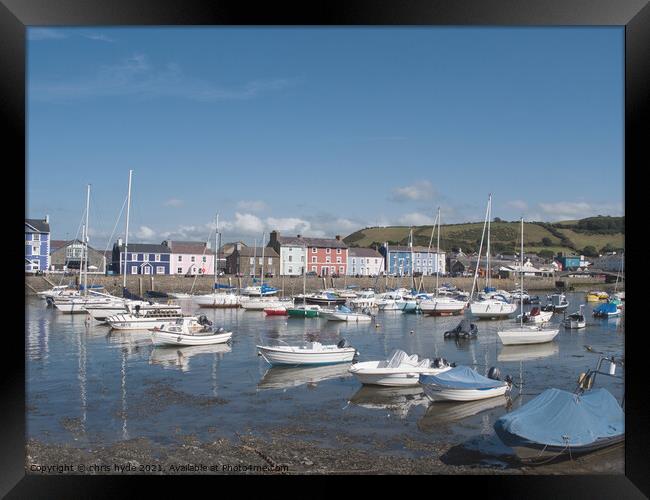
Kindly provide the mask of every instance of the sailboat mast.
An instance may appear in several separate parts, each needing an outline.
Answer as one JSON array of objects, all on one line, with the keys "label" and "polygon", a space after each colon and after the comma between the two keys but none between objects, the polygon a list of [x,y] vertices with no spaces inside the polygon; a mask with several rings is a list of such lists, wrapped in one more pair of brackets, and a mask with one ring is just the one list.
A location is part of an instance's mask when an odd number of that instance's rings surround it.
[{"label": "sailboat mast", "polygon": [[88,243],[89,235],[88,237],[89,225],[88,227],[89,219],[89,212],[90,190],[91,186],[89,183],[87,186],[86,213],[85,232],[84,240],[85,256],[84,255],[85,263],[82,259],[82,264],[85,268],[84,279],[84,294],[87,295],[87,284],[88,262]]},{"label": "sailboat mast", "polygon": [[440,207],[438,207],[438,232],[437,236],[436,259],[436,297],[438,297],[439,280],[440,250]]},{"label": "sailboat mast", "polygon": [[521,255],[521,267],[520,272],[521,270],[520,279],[520,305],[521,311],[520,322],[520,326],[523,326],[523,284],[524,270],[523,266],[524,262],[523,245],[523,241],[524,233],[523,235],[524,227],[524,220],[522,216],[521,221],[521,245],[520,249]]},{"label": "sailboat mast", "polygon": [[130,205],[131,199],[131,194],[132,174],[133,170],[129,170],[129,178],[128,187],[127,202],[126,223],[125,234],[124,257],[123,285],[123,288],[126,288],[127,262],[128,262],[128,246],[129,224]]},{"label": "sailboat mast", "polygon": [[303,244],[304,259],[303,270],[303,305],[306,309],[306,276],[307,252],[307,248],[306,244]]},{"label": "sailboat mast", "polygon": [[217,211],[216,216],[215,237],[215,241],[214,258],[215,260],[213,268],[214,279],[213,280],[213,294],[216,294],[217,288],[217,278],[218,256],[218,245],[219,223],[219,215]]},{"label": "sailboat mast", "polygon": [[483,244],[485,233],[488,218],[489,214],[489,200],[488,202],[488,206],[486,209],[486,213],[482,235],[476,264],[474,277],[473,281],[472,288],[469,299],[471,301],[473,296],[475,285],[476,287],[478,276],[478,270],[480,266],[480,260]]},{"label": "sailboat mast", "polygon": [[486,287],[490,287],[491,283],[490,276],[490,241],[491,219],[491,195],[490,193],[488,204],[488,211],[489,213],[487,221],[487,240],[486,263]]},{"label": "sailboat mast", "polygon": [[[262,264],[260,274],[260,286],[262,286],[264,282],[264,245],[263,243],[265,239],[265,234],[263,231],[262,242],[261,240],[262,248]],[[260,290],[260,294],[262,294],[261,288]]]}]

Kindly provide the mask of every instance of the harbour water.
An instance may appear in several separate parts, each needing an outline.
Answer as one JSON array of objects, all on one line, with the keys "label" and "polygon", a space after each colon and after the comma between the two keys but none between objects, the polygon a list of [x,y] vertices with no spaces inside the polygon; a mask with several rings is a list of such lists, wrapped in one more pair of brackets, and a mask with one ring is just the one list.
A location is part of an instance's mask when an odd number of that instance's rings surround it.
[{"label": "harbour water", "polygon": [[[569,331],[560,325],[560,333],[552,343],[525,346],[502,346],[496,332],[514,320],[478,321],[479,338],[459,342],[443,338],[443,332],[456,326],[461,317],[434,317],[379,311],[375,323],[349,324],[318,319],[290,318],[239,309],[201,310],[216,325],[234,331],[229,345],[176,348],[153,347],[148,332],[116,332],[101,324],[86,321],[85,315],[62,315],[37,298],[27,299],[26,322],[27,438],[41,442],[89,448],[144,436],[154,444],[167,445],[189,434],[205,441],[245,434],[267,437],[279,429],[288,435],[317,442],[326,447],[357,447],[391,455],[420,456],[428,452],[413,443],[441,443],[455,445],[482,438],[499,452],[492,426],[497,418],[508,411],[505,398],[468,403],[431,403],[418,389],[365,388],[347,372],[348,364],[306,368],[272,368],[257,354],[255,345],[273,340],[296,343],[311,339],[334,344],[344,337],[360,352],[359,361],[387,358],[395,348],[429,358],[442,357],[459,365],[470,365],[485,375],[491,366],[496,366],[523,388],[513,390],[512,410],[550,386],[573,391],[580,373],[595,367],[599,355],[587,352],[583,346],[590,345],[596,350],[622,356],[624,348],[624,318],[596,319],[590,313],[597,303],[585,303],[583,293],[567,293],[570,314],[584,302],[587,328]],[[623,394],[623,380],[600,376],[596,385],[607,388],[619,401]],[[200,310],[189,301],[180,302],[185,313],[196,313]],[[555,314],[551,324],[561,323],[562,314]]]}]

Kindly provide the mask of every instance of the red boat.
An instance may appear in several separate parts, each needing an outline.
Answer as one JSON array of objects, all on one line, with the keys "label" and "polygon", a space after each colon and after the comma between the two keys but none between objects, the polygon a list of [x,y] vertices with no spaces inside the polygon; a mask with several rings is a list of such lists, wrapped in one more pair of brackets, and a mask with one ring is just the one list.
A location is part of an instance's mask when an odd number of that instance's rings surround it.
[{"label": "red boat", "polygon": [[284,316],[288,314],[286,308],[282,307],[280,308],[268,308],[264,309],[265,314],[269,316]]}]

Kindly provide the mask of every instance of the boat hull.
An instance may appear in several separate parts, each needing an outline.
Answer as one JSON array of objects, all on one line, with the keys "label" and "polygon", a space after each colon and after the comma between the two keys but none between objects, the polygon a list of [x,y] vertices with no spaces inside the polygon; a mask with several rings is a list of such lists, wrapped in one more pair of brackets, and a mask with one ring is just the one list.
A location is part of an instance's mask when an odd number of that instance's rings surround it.
[{"label": "boat hull", "polygon": [[482,319],[492,319],[505,318],[510,316],[515,312],[517,308],[516,304],[504,303],[492,303],[486,304],[479,302],[470,304],[470,311],[473,316]]},{"label": "boat hull", "polygon": [[472,401],[500,396],[502,396],[508,391],[508,386],[506,385],[494,388],[478,389],[459,389],[441,388],[427,384],[422,384],[424,393],[433,401]]},{"label": "boat hull", "polygon": [[497,332],[498,335],[501,341],[504,345],[521,345],[536,344],[550,342],[558,335],[559,329],[548,330],[528,329],[524,328],[522,329],[515,329]]},{"label": "boat hull", "polygon": [[421,374],[430,375],[436,375],[449,369],[450,367],[439,369],[426,369],[415,367],[383,368],[377,368],[377,362],[364,362],[353,365],[349,370],[359,382],[365,385],[371,385],[391,387],[398,387],[419,386],[419,377]]},{"label": "boat hull", "polygon": [[156,345],[184,345],[188,346],[201,345],[208,345],[224,343],[229,341],[232,336],[232,332],[228,332],[211,335],[194,335],[182,334],[171,332],[166,332],[162,330],[151,332],[152,342]]},{"label": "boat hull", "polygon": [[260,346],[258,346],[258,352],[270,365],[322,365],[349,362],[351,362],[356,354],[356,349],[352,348],[339,349],[331,352],[324,351],[314,352],[296,352],[301,350],[290,351]]}]

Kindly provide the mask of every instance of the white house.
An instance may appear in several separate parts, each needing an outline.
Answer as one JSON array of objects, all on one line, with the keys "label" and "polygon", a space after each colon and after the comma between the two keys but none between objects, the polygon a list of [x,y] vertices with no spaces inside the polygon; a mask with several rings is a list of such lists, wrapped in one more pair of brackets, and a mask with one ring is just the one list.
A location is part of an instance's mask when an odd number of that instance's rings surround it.
[{"label": "white house", "polygon": [[384,269],[384,258],[379,252],[374,249],[368,248],[349,248],[348,253],[347,274],[350,276],[362,275],[363,276],[373,276],[381,274]]},{"label": "white house", "polygon": [[306,243],[301,242],[298,238],[287,238],[281,237],[277,231],[270,232],[270,239],[268,246],[274,249],[279,255],[279,274],[285,276],[302,276],[303,270],[305,263],[305,257]]},{"label": "white house", "polygon": [[192,276],[206,274],[211,276],[214,272],[214,250],[210,250],[204,242],[173,241],[172,240],[163,241],[162,245],[170,249],[171,257],[170,274],[183,275],[188,275]]}]

